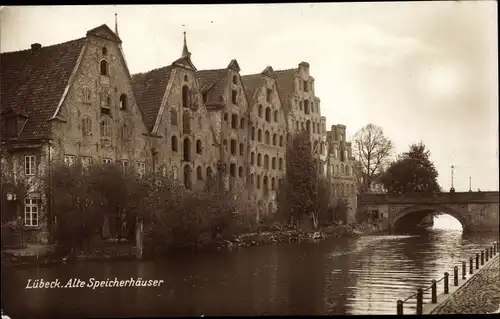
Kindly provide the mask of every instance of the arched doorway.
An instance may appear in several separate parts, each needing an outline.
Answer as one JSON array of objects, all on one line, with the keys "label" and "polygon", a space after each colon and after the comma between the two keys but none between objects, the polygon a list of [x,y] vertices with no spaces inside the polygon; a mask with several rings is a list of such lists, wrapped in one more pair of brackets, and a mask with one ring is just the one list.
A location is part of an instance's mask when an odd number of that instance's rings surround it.
[{"label": "arched doorway", "polygon": [[190,189],[192,188],[192,184],[191,177],[192,179],[191,173],[191,169],[189,165],[185,165],[184,168],[184,184],[185,188]]}]

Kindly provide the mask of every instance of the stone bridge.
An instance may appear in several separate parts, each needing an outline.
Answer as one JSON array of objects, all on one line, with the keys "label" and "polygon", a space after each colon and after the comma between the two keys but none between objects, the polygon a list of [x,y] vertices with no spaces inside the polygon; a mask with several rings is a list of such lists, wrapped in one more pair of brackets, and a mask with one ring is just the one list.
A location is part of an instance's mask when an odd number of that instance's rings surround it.
[{"label": "stone bridge", "polygon": [[361,212],[367,214],[371,220],[379,222],[386,230],[393,230],[405,228],[413,228],[428,217],[432,212],[448,214],[459,220],[463,227],[464,232],[495,231],[499,231],[499,192],[456,192],[454,193],[418,194],[414,195],[382,194],[368,194],[359,199],[359,208]]}]

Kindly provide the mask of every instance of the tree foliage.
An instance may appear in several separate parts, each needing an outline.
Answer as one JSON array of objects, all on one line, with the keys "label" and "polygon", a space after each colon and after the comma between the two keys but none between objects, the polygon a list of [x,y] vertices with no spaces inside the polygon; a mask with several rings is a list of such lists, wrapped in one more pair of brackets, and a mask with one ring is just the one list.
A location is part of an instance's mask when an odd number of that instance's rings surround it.
[{"label": "tree foliage", "polygon": [[401,154],[396,161],[391,164],[381,178],[385,188],[391,193],[405,194],[418,193],[429,193],[440,192],[441,189],[437,181],[438,173],[433,163],[430,159],[431,153],[421,141],[420,143],[410,145],[409,150]]},{"label": "tree foliage", "polygon": [[327,180],[320,176],[314,160],[309,135],[305,132],[294,135],[287,145],[287,151],[286,174],[281,185],[279,186],[277,199],[278,205],[278,218],[294,225],[305,218],[311,218],[315,229],[321,224],[333,220],[335,211],[334,201],[336,200],[332,197],[332,190]]},{"label": "tree foliage", "polygon": [[358,174],[362,180],[361,188],[360,191],[363,192],[369,189],[375,178],[383,172],[390,159],[391,153],[393,149],[393,145],[391,140],[385,136],[382,128],[373,124],[368,124],[362,128],[354,135],[353,144],[353,150],[356,158],[359,163],[358,170]]}]

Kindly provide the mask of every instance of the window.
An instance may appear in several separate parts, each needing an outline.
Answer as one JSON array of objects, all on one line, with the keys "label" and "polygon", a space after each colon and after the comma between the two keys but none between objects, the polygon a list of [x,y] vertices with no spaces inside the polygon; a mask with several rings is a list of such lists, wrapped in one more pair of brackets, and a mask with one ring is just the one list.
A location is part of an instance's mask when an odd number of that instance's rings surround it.
[{"label": "window", "polygon": [[228,114],[226,113],[224,113],[224,117],[223,118],[226,123],[228,120]]},{"label": "window", "polygon": [[191,143],[190,139],[186,137],[183,142],[183,157],[184,161],[190,161],[191,159],[190,153],[191,151]]},{"label": "window", "polygon": [[171,141],[171,148],[173,152],[177,152],[178,151],[177,138],[176,136],[172,136]]},{"label": "window", "polygon": [[112,162],[112,160],[108,158],[103,158],[102,162],[104,163],[102,164],[111,164]]},{"label": "window", "polygon": [[72,155],[65,155],[64,157],[64,161],[65,165],[71,166],[74,165],[75,159],[76,158]]},{"label": "window", "polygon": [[5,128],[4,133],[5,131],[5,137],[16,137],[18,134],[18,118],[14,116],[9,116],[11,117],[4,117],[3,119]]},{"label": "window", "polygon": [[107,55],[107,48],[106,47],[102,47],[102,55]]},{"label": "window", "polygon": [[276,169],[276,159],[274,156],[271,161],[271,167],[272,169]]},{"label": "window", "polygon": [[197,180],[203,180],[202,171],[202,170],[201,166],[198,166],[197,169]]},{"label": "window", "polygon": [[271,111],[270,107],[267,107],[265,111],[265,119],[268,123],[269,122],[271,121]]},{"label": "window", "polygon": [[85,86],[83,88],[83,102],[87,104],[90,103],[91,103],[91,91],[89,87]]},{"label": "window", "polygon": [[126,122],[122,124],[121,131],[121,138],[126,141],[130,139],[131,135],[131,129],[128,123]]},{"label": "window", "polygon": [[24,209],[25,222],[25,226],[31,227],[35,227],[39,225],[39,209],[38,200],[39,199],[27,197],[29,198],[25,198]]},{"label": "window", "polygon": [[258,142],[262,142],[262,132],[260,128],[258,131],[257,137],[258,141]]},{"label": "window", "polygon": [[26,156],[25,157],[25,175],[35,175],[36,169],[36,160],[35,155],[28,155]]},{"label": "window", "polygon": [[184,75],[184,82],[188,82],[188,75]]},{"label": "window", "polygon": [[244,167],[240,166],[239,165],[238,174],[240,178],[243,177],[243,168]]},{"label": "window", "polygon": [[266,92],[266,102],[269,102],[267,103],[271,102],[272,91],[271,89],[267,89]]},{"label": "window", "polygon": [[206,172],[206,176],[207,180],[211,179],[212,177],[212,169],[211,167],[207,167]]},{"label": "window", "polygon": [[265,131],[265,143],[269,145],[270,143],[270,133],[269,131]]},{"label": "window", "polygon": [[177,111],[175,109],[171,109],[170,113],[170,117],[171,125],[176,126],[178,125]]},{"label": "window", "polygon": [[238,94],[237,90],[232,90],[232,104],[237,105],[237,92]]},{"label": "window", "polygon": [[92,158],[90,157],[84,156],[86,157],[81,157],[81,163],[84,168],[88,168],[91,164],[92,162]]},{"label": "window", "polygon": [[306,114],[310,114],[309,103],[308,99],[307,101],[306,99],[304,102],[304,113]]},{"label": "window", "polygon": [[172,168],[172,176],[174,180],[177,180],[178,178],[178,170],[177,166],[174,165]]},{"label": "window", "polygon": [[100,94],[100,98],[101,108],[110,108],[111,100],[111,99],[107,91],[103,90]]},{"label": "window", "polygon": [[146,164],[143,162],[138,162],[137,165],[138,172],[140,175],[144,175],[146,172]]},{"label": "window", "polygon": [[190,169],[189,165],[185,165],[184,168],[184,185],[186,189],[191,189],[192,184],[191,177],[191,167]]},{"label": "window", "polygon": [[259,166],[260,168],[261,164],[261,159],[262,157],[260,153],[257,155],[257,166]]},{"label": "window", "polygon": [[253,126],[251,129],[251,140],[254,141],[255,141],[255,129]]},{"label": "window", "polygon": [[237,75],[233,75],[233,84],[237,84]]},{"label": "window", "polygon": [[282,170],[283,168],[283,159],[281,158],[279,158],[279,170]]},{"label": "window", "polygon": [[203,92],[202,95],[203,102],[206,103],[207,101],[207,96],[208,98],[207,94],[209,94],[207,92]]},{"label": "window", "polygon": [[242,156],[244,155],[244,145],[245,144],[241,143],[239,145],[239,155]]},{"label": "window", "polygon": [[308,82],[304,80],[303,83],[303,88],[304,92],[308,92]]},{"label": "window", "polygon": [[264,167],[265,169],[269,169],[269,156],[266,154],[264,157]]},{"label": "window", "polygon": [[263,109],[262,105],[259,105],[258,108],[258,116],[262,118],[263,114]]},{"label": "window", "polygon": [[231,177],[236,177],[236,164],[232,163],[230,165],[230,173]]},{"label": "window", "polygon": [[274,122],[278,122],[278,111],[276,111],[278,110],[274,111]]},{"label": "window", "polygon": [[276,178],[272,177],[271,182],[271,190],[273,190],[274,191],[276,187],[275,184],[275,179]]},{"label": "window", "polygon": [[253,185],[254,183],[254,179],[255,177],[253,173],[250,175],[250,184]]},{"label": "window", "polygon": [[127,96],[125,94],[121,94],[120,97],[119,102],[120,100],[119,108],[122,110],[126,110],[127,108]]},{"label": "window", "polygon": [[260,175],[257,175],[257,188],[260,189]]},{"label": "window", "polygon": [[202,154],[202,144],[201,140],[197,140],[196,143],[196,153],[198,154]]},{"label": "window", "polygon": [[232,114],[231,121],[231,125],[232,129],[237,129],[238,127],[238,118],[237,114]]},{"label": "window", "polygon": [[346,176],[350,176],[350,171],[349,166],[346,165],[345,169],[346,175]]},{"label": "window", "polygon": [[191,132],[191,119],[190,114],[186,111],[184,111],[183,114],[183,133],[186,134],[190,134]]},{"label": "window", "polygon": [[281,134],[279,137],[279,146],[282,147],[283,147],[283,137]]},{"label": "window", "polygon": [[244,129],[245,127],[245,120],[246,119],[242,118],[240,120],[240,129]]},{"label": "window", "polygon": [[300,101],[299,104],[300,111],[304,110],[303,109],[303,101]]},{"label": "window", "polygon": [[122,160],[121,163],[122,161],[121,165],[122,163],[122,169],[123,171],[127,171],[129,166],[129,161],[127,160]]},{"label": "window", "polygon": [[230,151],[232,155],[236,155],[236,150],[237,144],[235,139],[231,139],[230,144]]},{"label": "window", "polygon": [[189,89],[187,85],[184,85],[182,88],[182,106],[186,108],[190,107],[189,106]]},{"label": "window", "polygon": [[253,152],[251,152],[251,165],[254,165],[255,163],[255,153]]},{"label": "window", "polygon": [[275,145],[273,146],[277,145],[277,135],[278,134],[274,133],[272,139],[272,145]]},{"label": "window", "polygon": [[87,136],[91,135],[92,127],[92,122],[90,118],[88,117],[86,117],[82,119],[82,134],[83,136]]},{"label": "window", "polygon": [[100,65],[100,74],[103,76],[108,76],[108,64],[106,60],[101,60]]},{"label": "window", "polygon": [[111,122],[110,118],[106,117],[101,121],[101,128],[100,126],[101,132],[101,138],[106,139],[111,139],[111,133],[112,135],[111,126]]}]

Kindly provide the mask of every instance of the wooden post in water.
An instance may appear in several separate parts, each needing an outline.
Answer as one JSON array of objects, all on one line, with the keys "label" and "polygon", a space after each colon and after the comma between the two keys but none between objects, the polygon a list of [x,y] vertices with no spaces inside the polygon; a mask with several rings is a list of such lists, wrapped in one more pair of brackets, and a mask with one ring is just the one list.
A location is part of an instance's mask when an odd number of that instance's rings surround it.
[{"label": "wooden post in water", "polygon": [[449,292],[449,274],[450,273],[446,272],[444,274],[444,294],[448,294]]},{"label": "wooden post in water", "polygon": [[143,255],[143,223],[142,219],[138,219],[137,223],[136,224],[136,258],[139,260],[141,260]]},{"label": "wooden post in water", "polygon": [[472,276],[473,272],[473,259],[471,256],[469,260],[470,262],[469,268],[469,272]]},{"label": "wooden post in water", "polygon": [[483,249],[480,253],[480,255],[481,257],[480,256],[481,262],[481,266],[484,265],[484,252]]},{"label": "wooden post in water", "polygon": [[487,262],[489,259],[489,248],[486,248],[485,251],[485,261]]},{"label": "wooden post in water", "polygon": [[479,269],[479,255],[477,252],[476,257],[476,269]]},{"label": "wooden post in water", "polygon": [[466,267],[466,263],[464,260],[462,263],[462,279],[464,279],[465,281],[466,277],[466,271],[467,273]]},{"label": "wooden post in water", "polygon": [[403,315],[403,304],[402,300],[398,300],[397,303],[397,315]]},{"label": "wooden post in water", "polygon": [[431,291],[431,302],[434,304],[438,303],[437,302],[437,284],[436,280],[432,280]]},{"label": "wooden post in water", "polygon": [[417,300],[416,307],[416,313],[417,315],[421,315],[423,312],[423,289],[421,288],[420,287],[417,291],[416,302]]}]

